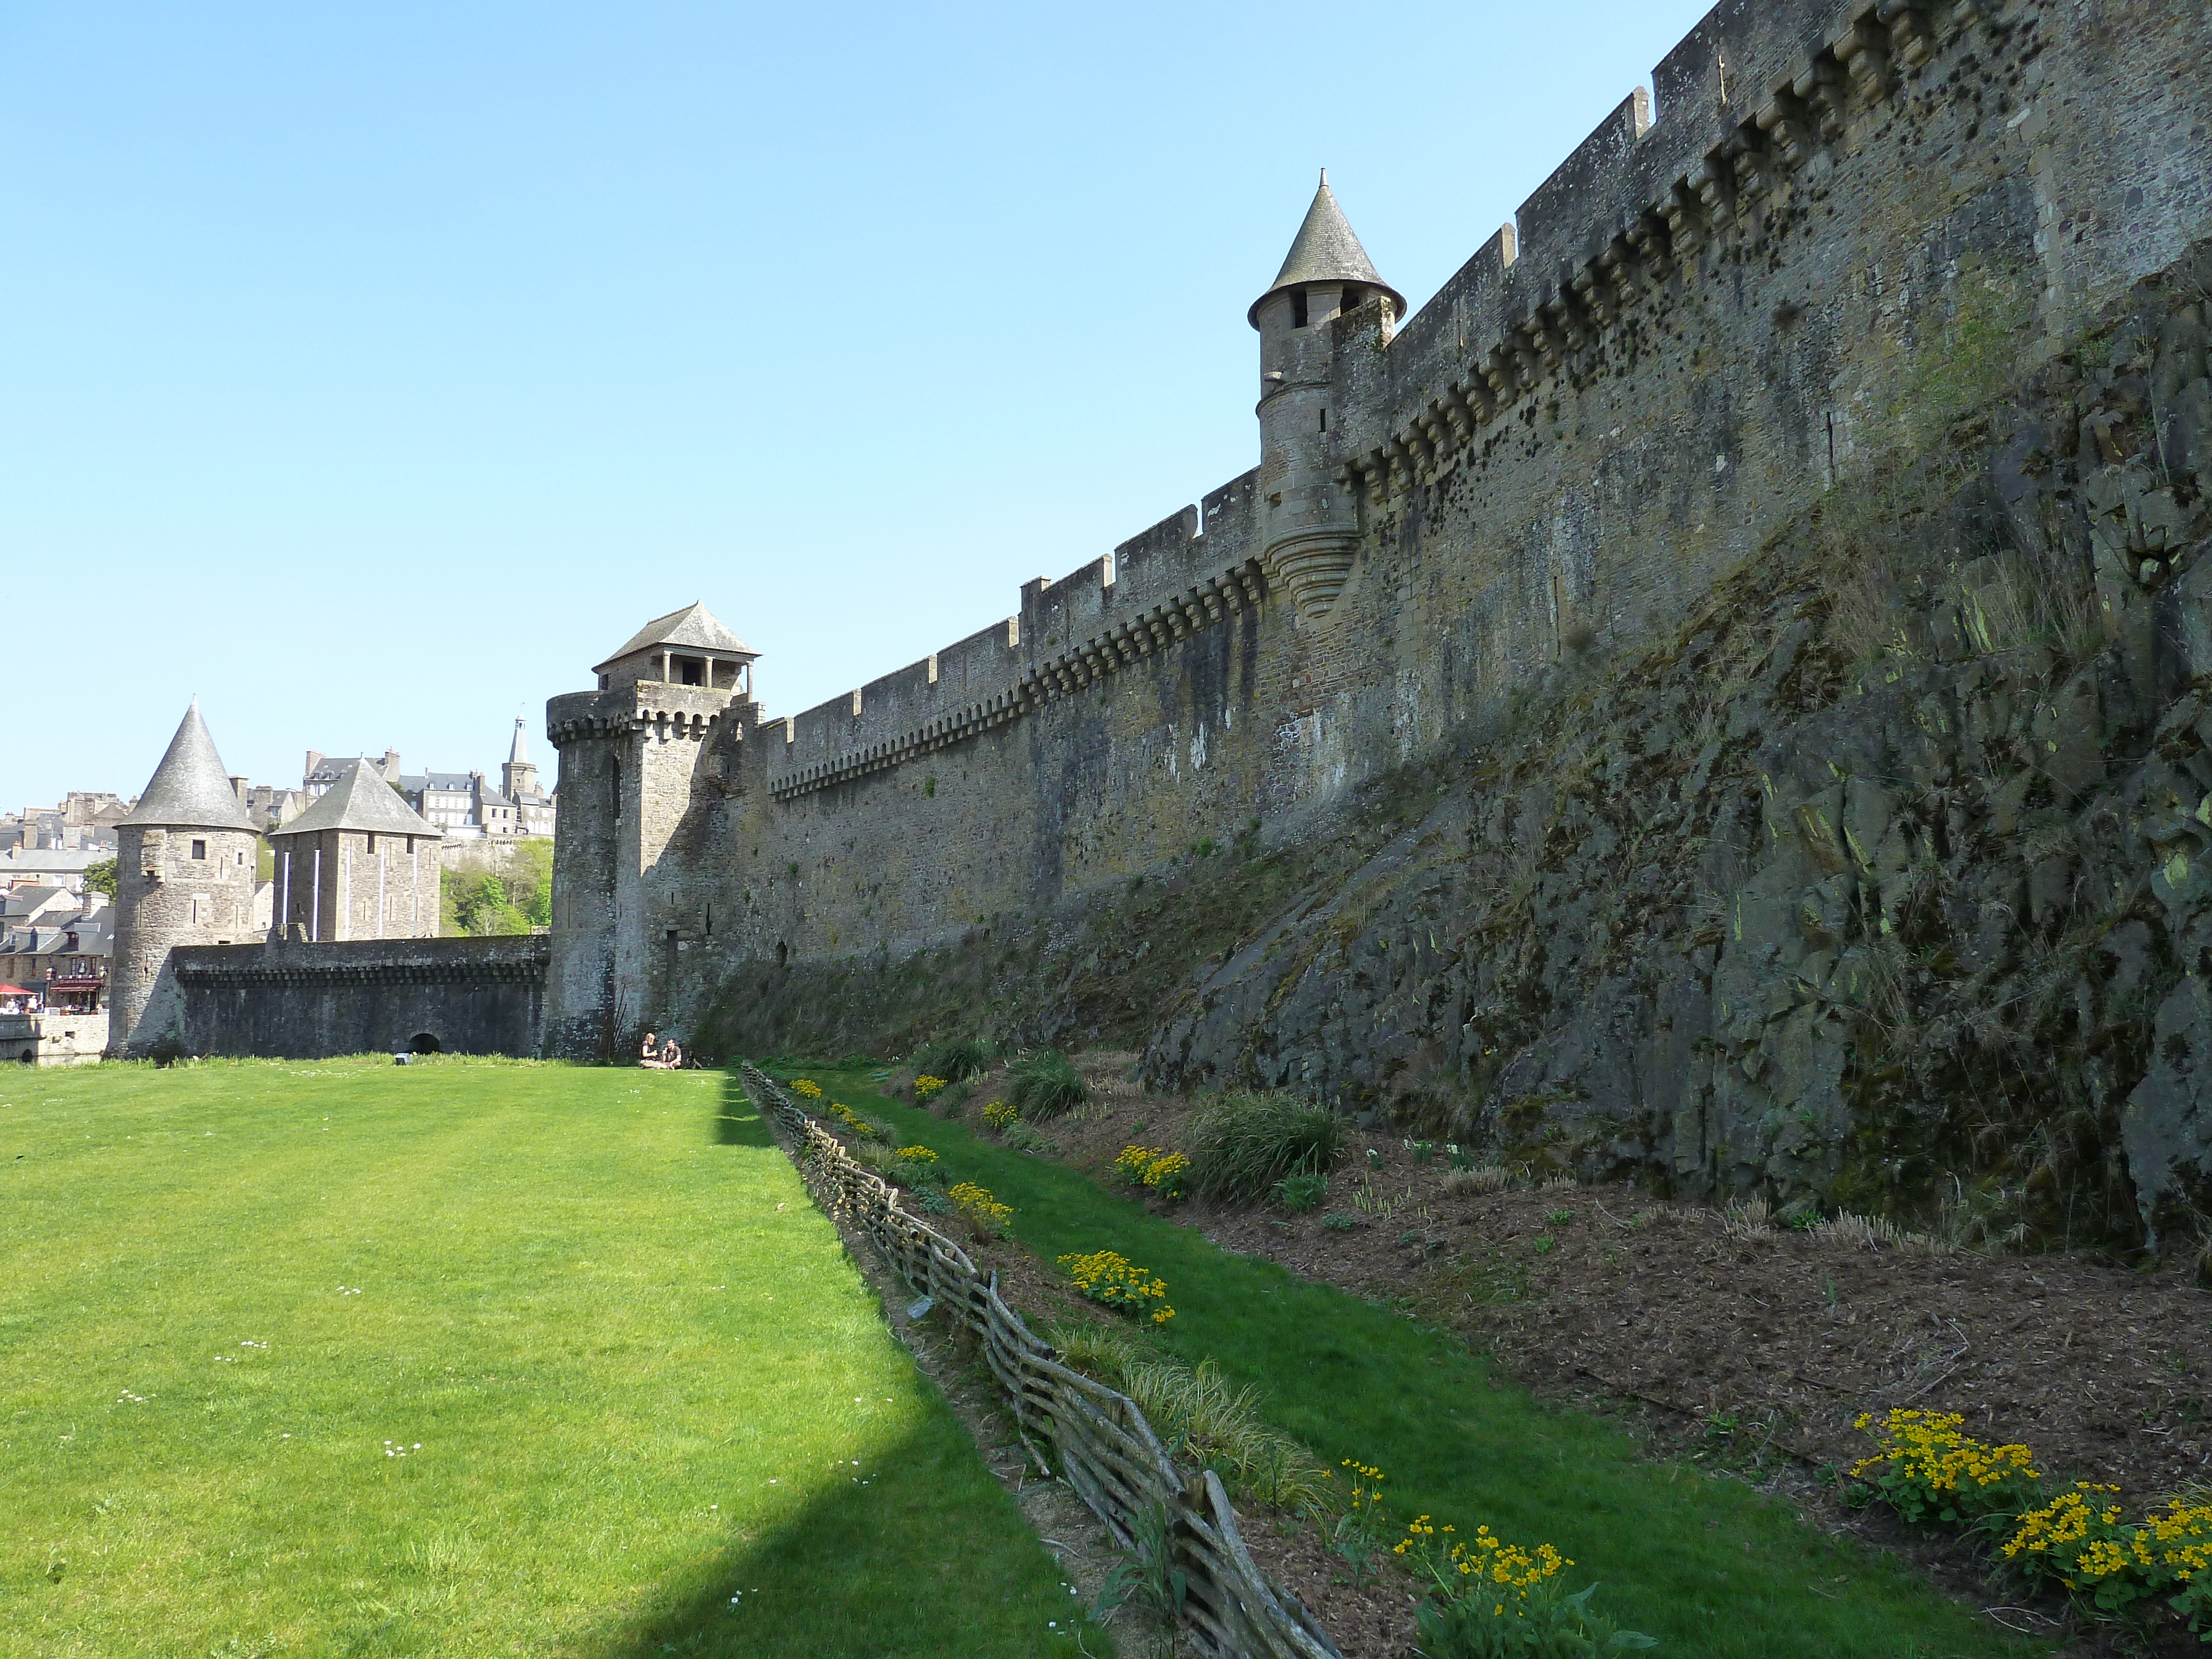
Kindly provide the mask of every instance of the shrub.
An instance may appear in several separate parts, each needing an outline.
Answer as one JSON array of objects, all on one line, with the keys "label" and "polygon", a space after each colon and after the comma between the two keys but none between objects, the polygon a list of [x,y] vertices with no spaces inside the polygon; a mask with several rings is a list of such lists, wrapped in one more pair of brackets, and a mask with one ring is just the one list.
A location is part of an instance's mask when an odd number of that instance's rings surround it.
[{"label": "shrub", "polygon": [[1342,1146],[1342,1121],[1328,1108],[1304,1103],[1286,1093],[1231,1091],[1213,1097],[1201,1109],[1193,1123],[1192,1189],[1202,1196],[1257,1201],[1284,1179],[1297,1175],[1325,1176]]},{"label": "shrub", "polygon": [[1360,1224],[1356,1218],[1342,1212],[1334,1212],[1322,1218],[1322,1224],[1325,1229],[1334,1231],[1342,1231],[1353,1230]]},{"label": "shrub", "polygon": [[1861,1414],[1854,1426],[1875,1434],[1876,1451],[1851,1467],[1850,1477],[1865,1482],[1907,1522],[1931,1519],[1969,1524],[2019,1516],[2033,1507],[2040,1493],[2040,1476],[2028,1447],[2019,1444],[1992,1446],[1962,1434],[1962,1416],[1899,1408],[1888,1412],[1879,1431],[1870,1431],[1871,1415]]},{"label": "shrub", "polygon": [[1184,1195],[1188,1163],[1185,1156],[1163,1149],[1129,1145],[1118,1156],[1115,1165],[1129,1184],[1153,1190],[1164,1199],[1172,1200]]},{"label": "shrub", "polygon": [[1321,1174],[1300,1174],[1288,1176],[1275,1184],[1274,1191],[1279,1206],[1288,1213],[1303,1213],[1316,1209],[1327,1194],[1328,1177]]},{"label": "shrub", "polygon": [[1088,1085],[1066,1054],[1056,1049],[1043,1049],[1020,1057],[1008,1068],[1008,1099],[1022,1117],[1036,1121],[1054,1116],[1085,1103],[1089,1097]]},{"label": "shrub", "polygon": [[919,1072],[928,1073],[950,1083],[957,1083],[981,1075],[988,1067],[993,1055],[990,1046],[977,1038],[957,1038],[927,1045],[915,1055],[913,1062]]},{"label": "shrub", "polygon": [[1089,1253],[1065,1255],[1058,1258],[1059,1264],[1069,1271],[1072,1285],[1085,1297],[1118,1311],[1148,1316],[1154,1324],[1164,1324],[1174,1316],[1174,1310],[1166,1304],[1167,1289],[1163,1280],[1131,1263],[1118,1252],[1109,1250]]},{"label": "shrub", "polygon": [[1009,1236],[1012,1207],[996,1200],[988,1189],[971,1182],[963,1182],[951,1187],[945,1195],[956,1212],[967,1221],[975,1237],[981,1243]]}]

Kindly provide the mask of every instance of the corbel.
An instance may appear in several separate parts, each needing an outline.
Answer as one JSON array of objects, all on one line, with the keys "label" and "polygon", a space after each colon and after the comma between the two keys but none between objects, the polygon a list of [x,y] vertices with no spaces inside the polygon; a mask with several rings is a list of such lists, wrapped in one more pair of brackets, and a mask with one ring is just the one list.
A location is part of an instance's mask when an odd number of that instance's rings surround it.
[{"label": "corbel", "polygon": [[1808,113],[1797,98],[1790,83],[1777,88],[1755,118],[1759,128],[1771,143],[1784,173],[1795,173],[1809,157]]},{"label": "corbel", "polygon": [[1446,422],[1455,447],[1470,442],[1478,422],[1462,384],[1455,381],[1448,385],[1435,406]]},{"label": "corbel", "polygon": [[1703,162],[1675,185],[1661,204],[1671,251],[1684,264],[1692,260],[1707,239],[1707,222],[1700,208],[1700,175],[1710,176],[1711,169]]},{"label": "corbel", "polygon": [[1881,0],[1876,13],[1877,20],[1889,30],[1892,55],[1908,69],[1918,68],[1931,58],[1934,45],[1922,0]]},{"label": "corbel", "polygon": [[1617,313],[1613,300],[1609,276],[1600,263],[1611,250],[1609,246],[1603,253],[1577,269],[1570,283],[1583,311],[1593,320],[1598,331],[1610,326]]},{"label": "corbel", "polygon": [[1563,350],[1573,350],[1585,342],[1590,332],[1569,288],[1563,285],[1540,308],[1547,324],[1547,332],[1559,343]]},{"label": "corbel", "polygon": [[1501,343],[1492,349],[1480,372],[1492,395],[1492,416],[1513,403],[1517,392],[1520,367],[1517,355],[1506,344]]},{"label": "corbel", "polygon": [[1362,467],[1365,486],[1366,498],[1370,506],[1380,508],[1385,502],[1389,483],[1389,470],[1382,447],[1378,446],[1370,449],[1367,459]]},{"label": "corbel", "polygon": [[1672,264],[1671,237],[1663,202],[1640,214],[1626,233],[1626,238],[1635,256],[1637,287],[1640,292],[1656,293],[1663,285]]},{"label": "corbel", "polygon": [[1870,17],[1855,21],[1830,49],[1846,70],[1854,94],[1867,104],[1877,103],[1887,95],[1893,83],[1886,33]]},{"label": "corbel", "polygon": [[1559,344],[1547,330],[1542,312],[1538,311],[1523,319],[1515,328],[1514,336],[1523,361],[1528,370],[1528,379],[1532,385],[1540,380],[1546,372],[1556,368],[1559,358]]},{"label": "corbel", "polygon": [[1832,53],[1825,50],[1792,82],[1791,91],[1812,118],[1821,143],[1832,145],[1839,143],[1844,134],[1845,117],[1844,70]]}]

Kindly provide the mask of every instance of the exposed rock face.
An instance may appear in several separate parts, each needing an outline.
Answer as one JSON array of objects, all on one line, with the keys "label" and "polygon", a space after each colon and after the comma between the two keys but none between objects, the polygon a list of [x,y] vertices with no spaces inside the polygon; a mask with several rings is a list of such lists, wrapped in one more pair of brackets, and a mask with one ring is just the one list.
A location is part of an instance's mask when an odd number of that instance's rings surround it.
[{"label": "exposed rock face", "polygon": [[1960,1206],[1990,1231],[2132,1237],[2191,1222],[2212,1147],[2212,383],[2207,383],[2204,312],[2212,262],[2202,251],[2087,346],[1869,492],[1837,493],[1722,587],[1674,644],[1636,659],[1563,672],[1504,732],[1466,752],[1454,787],[1346,879],[1323,882],[1193,986],[1150,1043],[1146,1070],[1155,1084],[1278,1084],[1441,1123],[1539,1164],[1641,1175],[1688,1191],[1761,1186],[1873,1209]]}]

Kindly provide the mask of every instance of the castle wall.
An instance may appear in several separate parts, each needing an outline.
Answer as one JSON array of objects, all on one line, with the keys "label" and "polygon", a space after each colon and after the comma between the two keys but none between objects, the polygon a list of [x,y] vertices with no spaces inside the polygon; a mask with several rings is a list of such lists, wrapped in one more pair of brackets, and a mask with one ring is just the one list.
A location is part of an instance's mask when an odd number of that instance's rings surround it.
[{"label": "castle wall", "polygon": [[171,952],[167,972],[173,981],[176,1036],[189,1054],[296,1058],[406,1050],[429,1036],[441,1052],[528,1055],[538,1053],[549,943],[543,935],[483,939],[413,939],[328,943],[183,947]]},{"label": "castle wall", "polygon": [[557,859],[553,1047],[575,1052],[581,1021],[678,1023],[738,960],[906,951],[1134,876],[1200,840],[1299,830],[1364,780],[1431,752],[1563,657],[1650,641],[1824,489],[1861,490],[1951,402],[2029,365],[2104,303],[2212,228],[2212,14],[2144,0],[2087,0],[2060,15],[2024,4],[1856,5],[1727,0],[1655,70],[1651,99],[1627,98],[1426,306],[1394,333],[1377,300],[1328,323],[1334,420],[1318,462],[1359,500],[1359,537],[1348,580],[1325,616],[1301,617],[1261,556],[1257,475],[1248,474],[1065,579],[1026,584],[1013,617],[787,721],[739,710],[654,775],[670,791],[643,838],[615,823],[591,829],[599,745],[662,752],[636,711],[607,710],[606,735],[585,736],[568,697],[549,708],[549,734],[562,749],[563,842]]}]

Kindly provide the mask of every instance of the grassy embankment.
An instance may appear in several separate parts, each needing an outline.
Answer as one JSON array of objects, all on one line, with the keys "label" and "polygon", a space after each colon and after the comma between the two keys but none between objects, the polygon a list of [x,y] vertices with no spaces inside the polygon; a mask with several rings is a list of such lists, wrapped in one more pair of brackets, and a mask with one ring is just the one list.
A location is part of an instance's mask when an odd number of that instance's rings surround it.
[{"label": "grassy embankment", "polygon": [[1060,1576],[957,1421],[884,1324],[877,1303],[757,1116],[726,1104],[721,1077],[501,1064],[325,1061],[28,1071],[0,1079],[0,1655],[528,1654],[621,1659],[660,1654],[1073,1653]]},{"label": "grassy embankment", "polygon": [[885,1118],[902,1138],[935,1148],[955,1178],[980,1182],[1012,1207],[1015,1237],[1047,1264],[1063,1254],[1115,1249],[1165,1279],[1177,1314],[1159,1340],[1187,1362],[1212,1358],[1236,1384],[1257,1383],[1267,1391],[1267,1417],[1331,1462],[1351,1457],[1383,1468],[1395,1517],[1426,1513],[1468,1532],[1483,1523],[1514,1542],[1550,1541],[1575,1560],[1574,1583],[1599,1582],[1601,1604],[1627,1625],[1662,1638],[1667,1651],[1711,1659],[1827,1659],[1869,1655],[1927,1659],[2049,1652],[2049,1645],[2007,1638],[1887,1560],[1831,1539],[1794,1518],[1786,1505],[1733,1480],[1642,1459],[1620,1428],[1589,1415],[1547,1407],[1490,1376],[1484,1360],[1449,1334],[1425,1329],[1388,1309],[1210,1245],[1194,1230],[1151,1214],[1137,1201],[1048,1159],[1017,1153],[969,1132],[975,1116],[950,1123],[873,1092],[869,1071],[801,1070],[850,1106]]}]

